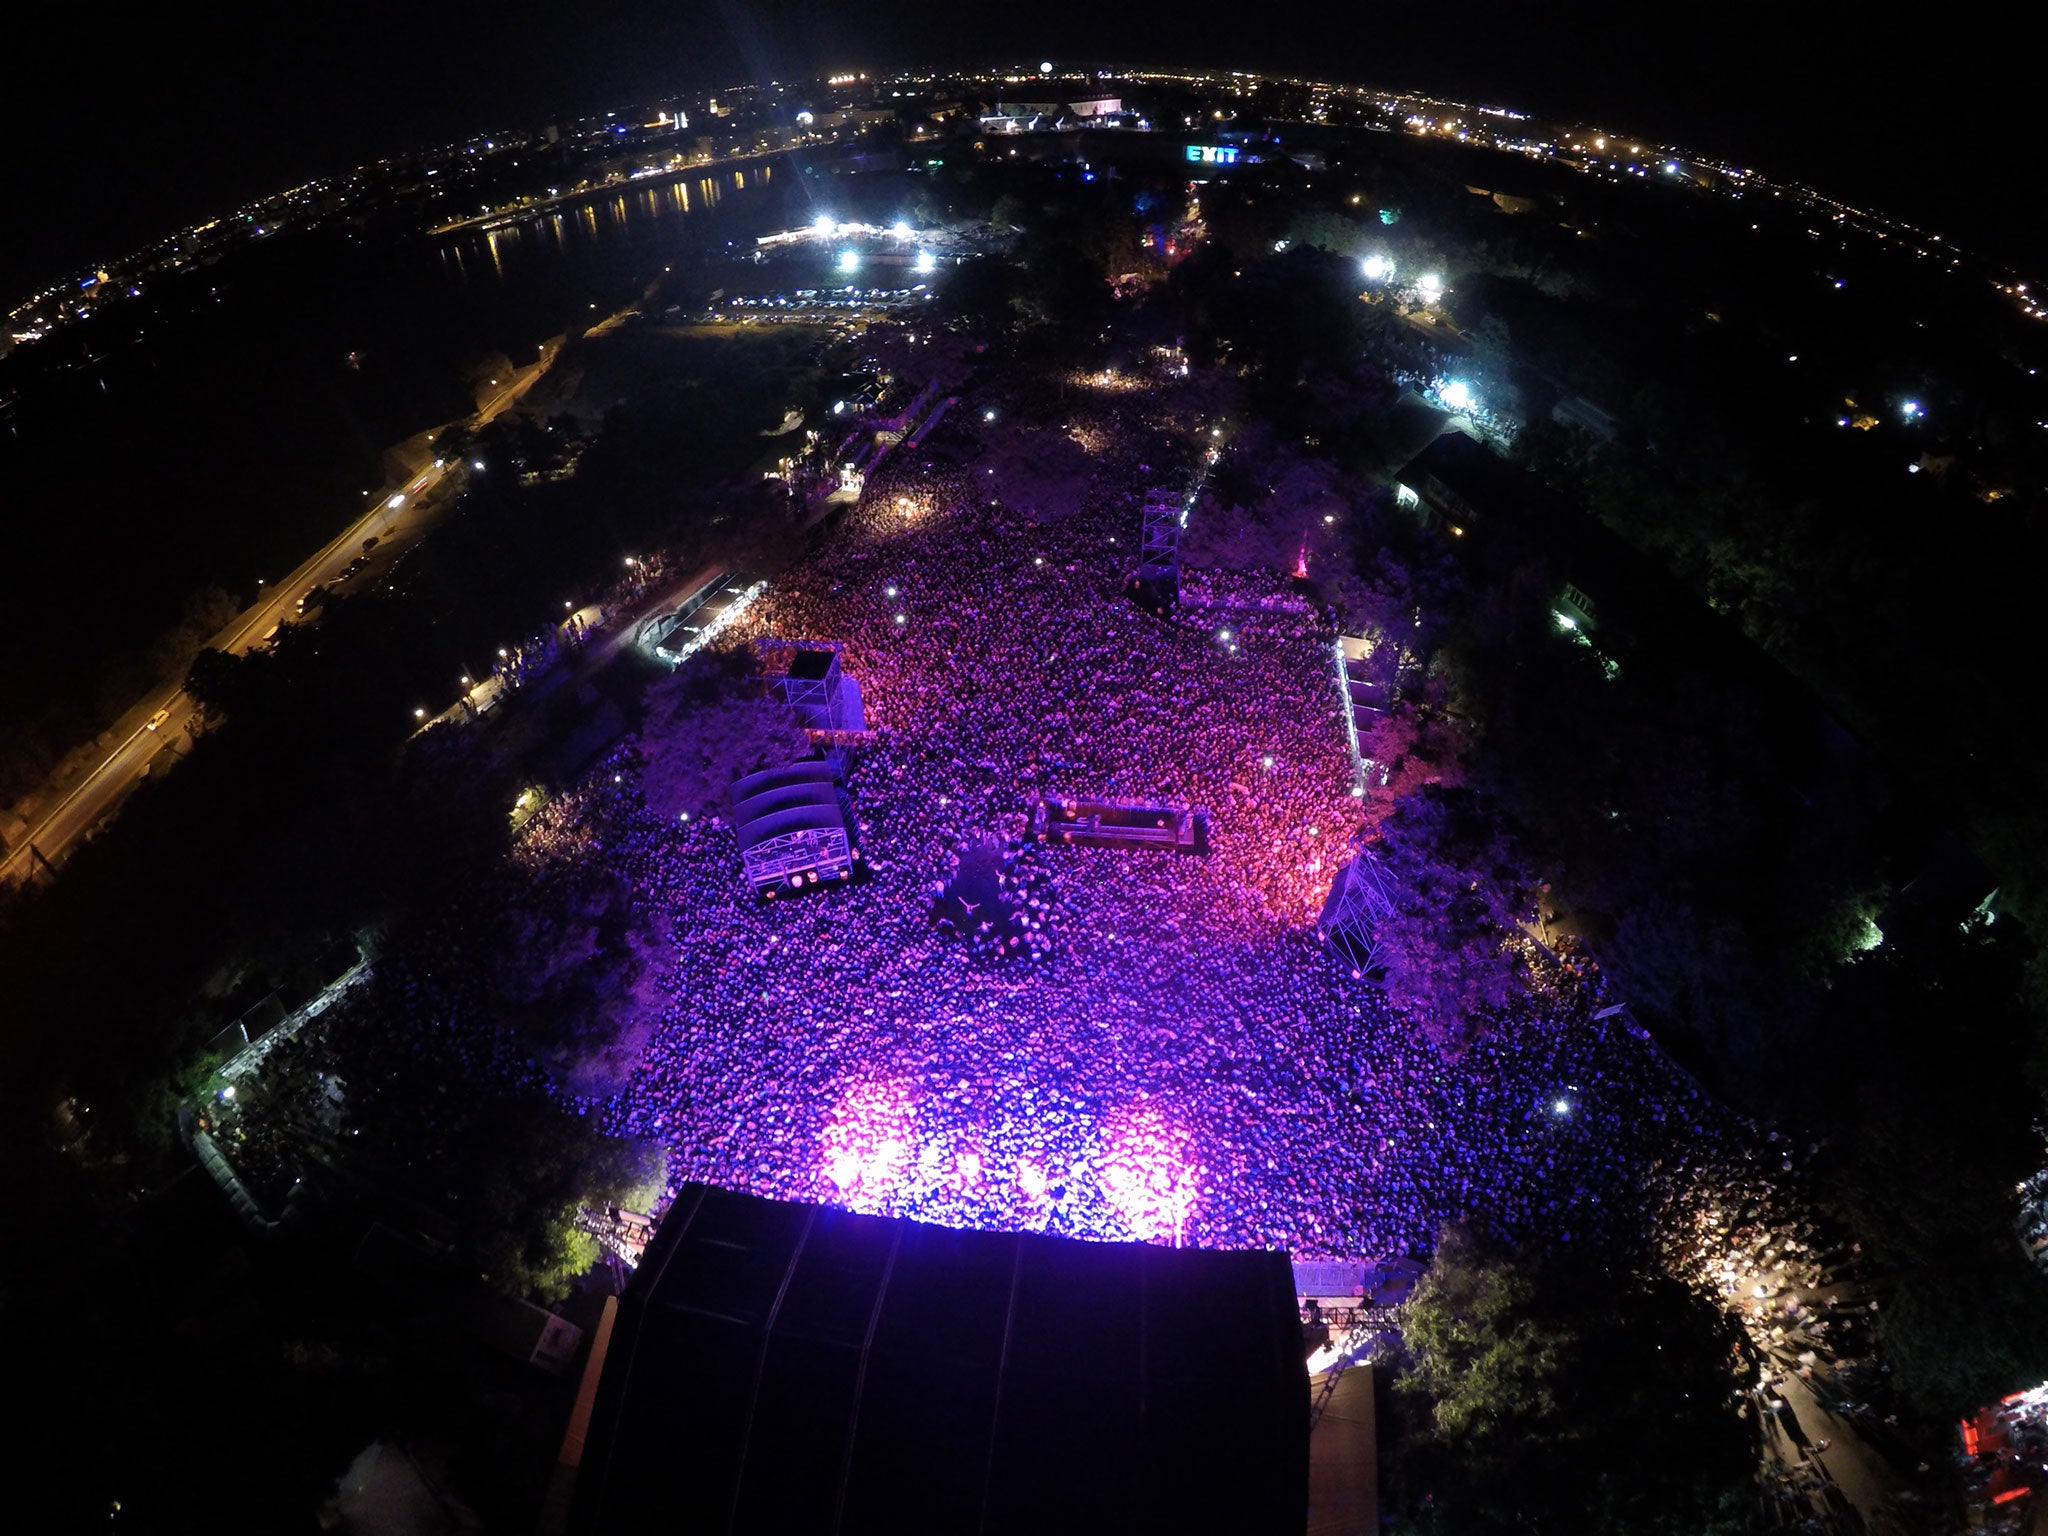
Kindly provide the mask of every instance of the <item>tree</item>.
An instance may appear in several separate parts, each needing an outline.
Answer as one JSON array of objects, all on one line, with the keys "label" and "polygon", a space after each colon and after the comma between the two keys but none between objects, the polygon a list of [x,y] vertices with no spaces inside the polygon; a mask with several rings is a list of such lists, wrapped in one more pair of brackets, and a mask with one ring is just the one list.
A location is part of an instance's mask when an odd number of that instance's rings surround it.
[{"label": "tree", "polygon": [[198,652],[192,661],[184,685],[187,692],[208,712],[232,713],[252,696],[254,681],[252,673],[257,663],[253,656],[238,656],[212,648],[207,648]]},{"label": "tree", "polygon": [[1819,1192],[1887,1281],[1877,1319],[1881,1350],[1896,1386],[1916,1408],[1935,1414],[1961,1413],[2048,1375],[2048,1283],[2029,1261],[2020,1243],[2014,1186],[2040,1169],[2041,1137],[2028,1121],[2042,1112],[2039,1091],[2011,1066],[2025,1049],[2029,1022],[2017,997],[2024,945],[1993,930],[1965,936],[1946,924],[1909,945],[1884,945],[1838,973],[1812,1059],[1828,1071],[1833,1091],[1808,1109],[1831,1135],[1819,1168]]},{"label": "tree", "polygon": [[1511,943],[1517,925],[1532,909],[1537,881],[1490,801],[1469,789],[1430,785],[1400,801],[1382,826],[1378,850],[1394,890],[1395,910],[1379,920],[1373,937],[1385,964],[1387,995],[1442,1048],[1455,1055],[1480,1030],[1488,1013],[1506,1006],[1519,993],[1523,966]]},{"label": "tree", "polygon": [[1400,1390],[1428,1401],[1430,1433],[1445,1444],[1479,1444],[1500,1436],[1539,1434],[1555,1417],[1576,1342],[1569,1333],[1546,1324],[1535,1316],[1536,1287],[1517,1265],[1487,1252],[1469,1230],[1452,1226],[1441,1233],[1437,1253],[1402,1313],[1402,1336],[1413,1364],[1399,1382]]},{"label": "tree", "polygon": [[1377,832],[1402,801],[1430,786],[1456,787],[1464,782],[1464,758],[1471,745],[1468,729],[1439,710],[1420,704],[1398,703],[1375,720],[1360,740],[1360,753],[1372,766],[1363,807],[1363,821],[1368,832]]},{"label": "tree", "polygon": [[1603,1264],[1504,1253],[1467,1229],[1450,1226],[1402,1315],[1403,1371],[1396,1377],[1395,1418],[1416,1417],[1390,1437],[1386,1508],[1394,1528],[1446,1536],[1514,1530],[1563,1536],[1734,1533],[1743,1530],[1757,1450],[1753,1431],[1735,1405],[1737,1338],[1729,1318],[1670,1281],[1616,1274]]},{"label": "tree", "polygon": [[[731,647],[701,653],[675,676],[649,687],[642,749],[646,760],[641,782],[648,808],[671,823],[684,813],[697,818],[726,811],[733,779],[765,767],[774,767],[809,755],[810,744],[788,710],[778,703],[738,694],[707,699],[695,691],[720,676],[719,661]],[[750,658],[752,648],[739,648]]]}]

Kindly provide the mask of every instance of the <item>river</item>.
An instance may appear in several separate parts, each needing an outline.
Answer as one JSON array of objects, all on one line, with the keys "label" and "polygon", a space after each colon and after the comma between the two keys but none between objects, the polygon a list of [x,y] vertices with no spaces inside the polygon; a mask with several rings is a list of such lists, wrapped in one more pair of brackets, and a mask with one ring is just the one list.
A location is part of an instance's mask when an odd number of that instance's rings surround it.
[{"label": "river", "polygon": [[0,505],[10,574],[0,591],[0,738],[63,746],[129,704],[156,670],[147,651],[196,589],[215,584],[243,602],[334,533],[383,482],[384,448],[474,407],[464,374],[493,352],[528,362],[541,341],[633,301],[662,273],[683,302],[717,282],[711,267],[727,249],[749,250],[756,235],[812,216],[800,178],[774,162],[631,185],[519,225],[439,236],[341,223],[267,237],[0,361],[0,393],[17,397],[0,428]]}]

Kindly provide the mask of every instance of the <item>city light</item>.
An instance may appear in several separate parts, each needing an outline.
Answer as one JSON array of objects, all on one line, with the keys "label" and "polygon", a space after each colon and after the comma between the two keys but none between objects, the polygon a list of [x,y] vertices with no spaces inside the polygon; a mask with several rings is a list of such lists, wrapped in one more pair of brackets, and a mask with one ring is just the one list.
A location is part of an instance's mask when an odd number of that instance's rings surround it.
[{"label": "city light", "polygon": [[918,274],[927,274],[932,272],[936,265],[936,260],[933,254],[927,250],[920,250],[915,258],[914,269]]},{"label": "city light", "polygon": [[1923,409],[1917,401],[1909,399],[1902,403],[1901,409],[1904,419],[1913,420],[1920,418],[1923,414]]},{"label": "city light", "polygon": [[1441,299],[1445,291],[1441,278],[1435,274],[1426,274],[1418,282],[1418,292],[1426,304],[1434,305]]},{"label": "city light", "polygon": [[837,260],[837,267],[840,272],[849,273],[858,269],[860,262],[859,253],[850,249],[840,251]]},{"label": "city light", "polygon": [[1361,263],[1363,275],[1368,282],[1383,283],[1391,278],[1396,267],[1392,259],[1382,254],[1374,254],[1365,258]]},{"label": "city light", "polygon": [[906,221],[898,220],[890,228],[891,235],[898,239],[909,239],[913,233],[912,228]]},{"label": "city light", "polygon": [[1440,395],[1445,405],[1456,411],[1467,411],[1473,408],[1476,400],[1469,387],[1463,383],[1454,381],[1442,387]]},{"label": "city light", "polygon": [[836,222],[828,215],[820,215],[814,222],[812,228],[815,233],[821,236],[828,236],[834,233],[836,229]]}]

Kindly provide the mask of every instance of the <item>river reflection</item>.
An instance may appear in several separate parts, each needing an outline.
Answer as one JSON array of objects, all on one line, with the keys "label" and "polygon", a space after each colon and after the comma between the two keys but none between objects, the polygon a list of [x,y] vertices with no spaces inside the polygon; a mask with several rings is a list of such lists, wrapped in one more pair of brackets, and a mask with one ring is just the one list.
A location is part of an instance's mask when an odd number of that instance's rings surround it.
[{"label": "river reflection", "polygon": [[[683,232],[684,223],[713,215],[722,238],[735,238],[733,226],[750,234],[776,225],[777,201],[764,195],[775,185],[775,166],[765,163],[723,172],[683,173],[644,184],[595,193],[578,202],[535,211],[494,228],[478,227],[444,236],[437,242],[441,266],[458,281],[518,282],[530,263],[592,262],[609,267],[613,256],[635,257]],[[686,249],[698,249],[703,242],[695,237],[684,242]]]}]

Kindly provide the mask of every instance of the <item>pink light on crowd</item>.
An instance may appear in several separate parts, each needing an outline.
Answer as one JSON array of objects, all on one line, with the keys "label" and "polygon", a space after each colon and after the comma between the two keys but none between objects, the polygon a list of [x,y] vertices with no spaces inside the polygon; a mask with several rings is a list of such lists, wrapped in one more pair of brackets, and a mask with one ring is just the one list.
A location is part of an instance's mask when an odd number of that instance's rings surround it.
[{"label": "pink light on crowd", "polygon": [[956,1159],[956,1169],[959,1186],[964,1191],[972,1191],[980,1186],[983,1174],[983,1156],[977,1148],[967,1146],[959,1152]]},{"label": "pink light on crowd", "polygon": [[1017,1170],[1017,1186],[1027,1200],[1035,1202],[1045,1198],[1049,1185],[1048,1174],[1040,1164],[1028,1158],[1019,1162]]},{"label": "pink light on crowd", "polygon": [[824,1139],[824,1169],[839,1202],[853,1209],[878,1210],[887,1204],[911,1163],[916,1146],[915,1101],[908,1086],[897,1083],[861,1083],[850,1089],[826,1128]]},{"label": "pink light on crowd", "polygon": [[1189,1133],[1170,1125],[1160,1112],[1146,1106],[1117,1117],[1105,1138],[1099,1164],[1101,1185],[1108,1202],[1136,1236],[1144,1241],[1184,1243],[1199,1172],[1192,1160]]}]

